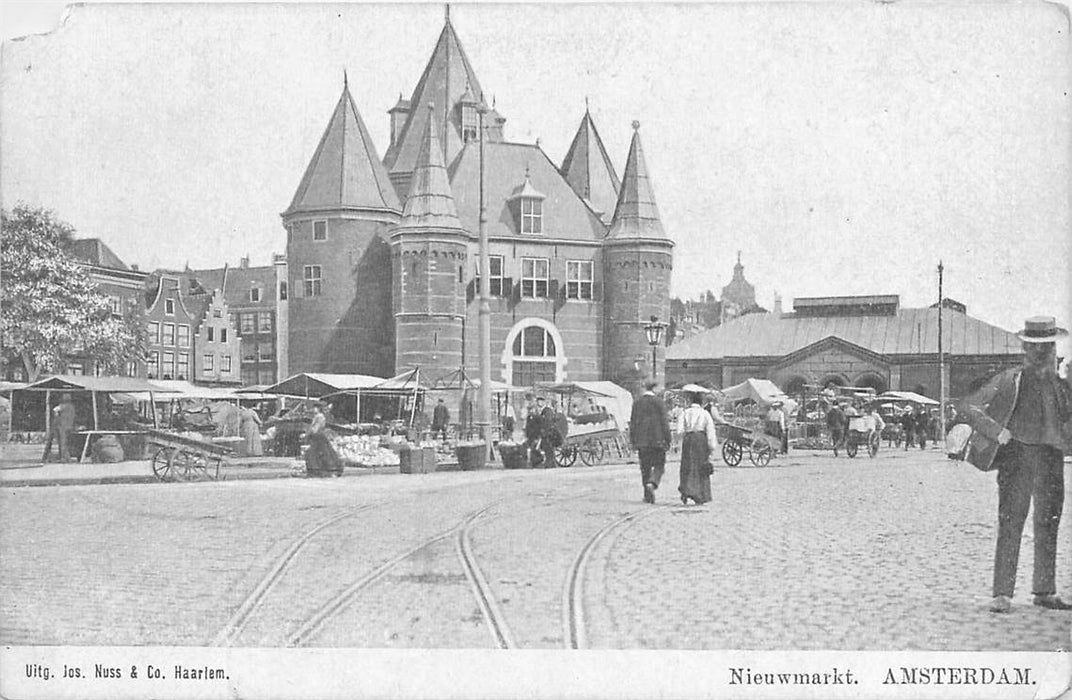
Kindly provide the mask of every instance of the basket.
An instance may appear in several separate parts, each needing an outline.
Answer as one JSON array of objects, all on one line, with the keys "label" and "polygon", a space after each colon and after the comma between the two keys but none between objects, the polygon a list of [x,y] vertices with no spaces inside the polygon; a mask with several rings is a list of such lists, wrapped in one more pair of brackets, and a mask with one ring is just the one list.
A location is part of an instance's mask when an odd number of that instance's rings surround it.
[{"label": "basket", "polygon": [[486,465],[486,451],[487,447],[485,443],[470,445],[460,445],[455,447],[455,453],[458,459],[459,467],[462,471],[467,471],[484,469]]}]

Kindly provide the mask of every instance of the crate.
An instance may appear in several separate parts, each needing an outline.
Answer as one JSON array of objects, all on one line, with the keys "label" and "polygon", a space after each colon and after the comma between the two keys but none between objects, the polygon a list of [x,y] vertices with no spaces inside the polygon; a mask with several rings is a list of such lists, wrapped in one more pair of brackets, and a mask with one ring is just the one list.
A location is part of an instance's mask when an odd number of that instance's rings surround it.
[{"label": "crate", "polygon": [[455,451],[461,471],[480,470],[486,468],[486,452],[487,448],[486,444],[480,443],[481,444],[460,446],[455,447]]}]

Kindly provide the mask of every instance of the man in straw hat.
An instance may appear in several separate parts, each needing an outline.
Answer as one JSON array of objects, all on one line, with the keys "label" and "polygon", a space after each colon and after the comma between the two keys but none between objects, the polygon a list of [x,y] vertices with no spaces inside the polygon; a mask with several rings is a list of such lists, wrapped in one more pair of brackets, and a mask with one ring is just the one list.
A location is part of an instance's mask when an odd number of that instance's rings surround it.
[{"label": "man in straw hat", "polygon": [[1072,605],[1057,596],[1055,582],[1055,565],[1059,523],[1064,499],[1063,452],[1068,451],[1067,432],[1072,416],[1072,388],[1058,376],[1055,341],[1068,335],[1067,330],[1057,327],[1054,317],[1027,318],[1025,328],[1017,335],[1023,343],[1025,365],[1000,373],[978,392],[962,401],[959,408],[975,432],[968,448],[967,460],[982,471],[998,470],[999,516],[991,610],[996,613],[1010,613],[1022,532],[1032,501],[1034,506],[1034,551],[1033,604],[1046,609],[1072,610]]}]

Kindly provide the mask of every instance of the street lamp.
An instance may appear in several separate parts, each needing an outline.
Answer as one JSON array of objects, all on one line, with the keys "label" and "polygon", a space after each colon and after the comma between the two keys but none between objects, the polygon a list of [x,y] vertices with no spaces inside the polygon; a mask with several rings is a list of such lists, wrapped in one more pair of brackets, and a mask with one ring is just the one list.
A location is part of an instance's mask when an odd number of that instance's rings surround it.
[{"label": "street lamp", "polygon": [[664,322],[660,322],[657,316],[651,315],[649,323],[644,325],[648,343],[652,349],[652,380],[655,380],[657,375],[657,348],[662,338],[663,331],[668,324]]}]

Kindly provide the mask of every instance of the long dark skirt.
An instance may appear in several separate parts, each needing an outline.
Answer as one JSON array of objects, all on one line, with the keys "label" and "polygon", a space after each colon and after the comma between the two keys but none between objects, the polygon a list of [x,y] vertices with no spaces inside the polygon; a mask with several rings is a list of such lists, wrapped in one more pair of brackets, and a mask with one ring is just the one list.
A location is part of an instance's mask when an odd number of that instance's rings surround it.
[{"label": "long dark skirt", "polygon": [[343,465],[340,457],[330,442],[331,435],[323,431],[310,436],[305,455],[306,470],[308,475],[342,474]]},{"label": "long dark skirt", "polygon": [[705,503],[712,500],[710,478],[708,471],[709,448],[706,435],[697,431],[684,434],[681,451],[680,476],[679,491],[683,497],[691,498],[698,503]]}]

